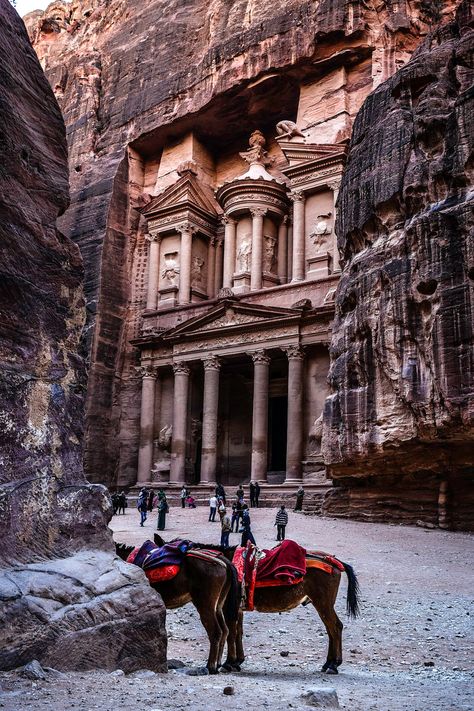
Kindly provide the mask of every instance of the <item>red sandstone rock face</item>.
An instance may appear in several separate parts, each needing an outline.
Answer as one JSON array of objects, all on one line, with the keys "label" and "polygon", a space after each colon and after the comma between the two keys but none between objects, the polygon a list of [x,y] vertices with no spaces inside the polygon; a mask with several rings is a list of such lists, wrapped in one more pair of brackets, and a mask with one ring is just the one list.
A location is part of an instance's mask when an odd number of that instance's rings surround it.
[{"label": "red sandstone rock face", "polygon": [[[472,97],[474,30],[469,3],[461,4],[456,21],[433,32],[408,63],[366,100],[356,119],[339,204],[337,233],[345,262],[338,293],[331,351],[330,381],[335,393],[326,401],[323,449],[332,477],[347,484],[349,488],[336,493],[326,509],[333,512],[358,514],[372,509],[372,516],[438,521],[438,488],[442,481],[441,518],[445,517],[444,493],[447,486],[447,508],[453,510],[451,524],[459,527],[472,526],[473,427],[474,407],[473,303],[474,269],[472,200],[474,113]],[[366,478],[359,485],[353,478]]]},{"label": "red sandstone rock face", "polygon": [[[309,76],[325,76],[338,65],[348,69],[350,80],[344,88],[346,110],[338,114],[334,107],[336,89],[329,84],[322,103],[328,116],[341,121],[335,140],[348,139],[352,117],[373,87],[407,59],[440,12],[449,15],[455,3],[448,0],[432,8],[430,4],[378,3],[376,11],[364,2],[280,0],[273,2],[230,2],[221,0],[181,2],[114,0],[107,2],[78,0],[70,4],[55,3],[44,14],[32,13],[26,19],[32,41],[62,108],[67,126],[71,171],[72,205],[61,219],[61,229],[80,246],[84,260],[91,367],[88,394],[85,461],[89,478],[111,483],[132,481],[136,471],[137,431],[139,400],[138,384],[130,377],[133,355],[126,342],[136,334],[136,325],[128,314],[132,277],[131,257],[141,224],[135,207],[140,203],[139,173],[141,157],[163,144],[164,137],[198,124],[223,142],[234,132],[246,132],[264,126],[269,101],[285,115],[285,94],[288,86]],[[267,82],[251,88],[252,82],[266,78]],[[121,446],[123,454],[119,470],[118,453]]]},{"label": "red sandstone rock face", "polygon": [[65,211],[69,201],[65,128],[57,102],[43,74],[20,19],[7,0],[0,0],[0,252],[0,585],[1,615],[0,638],[0,669],[11,668],[35,658],[63,669],[82,669],[94,667],[138,669],[143,666],[143,654],[148,654],[154,669],[165,670],[166,642],[163,604],[141,573],[115,558],[107,523],[111,514],[110,500],[102,487],[88,484],[83,473],[81,449],[85,384],[85,363],[78,350],[85,317],[82,263],[78,247],[56,229],[56,217]]}]

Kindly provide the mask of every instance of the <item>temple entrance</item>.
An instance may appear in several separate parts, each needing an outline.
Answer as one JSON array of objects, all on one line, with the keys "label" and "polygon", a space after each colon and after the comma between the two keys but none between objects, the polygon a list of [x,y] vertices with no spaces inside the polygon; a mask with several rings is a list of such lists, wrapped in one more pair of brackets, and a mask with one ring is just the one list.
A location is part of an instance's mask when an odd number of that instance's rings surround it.
[{"label": "temple entrance", "polygon": [[268,441],[269,445],[268,470],[273,474],[272,479],[276,474],[281,472],[284,481],[286,466],[287,434],[287,426],[288,396],[277,396],[269,398],[269,418]]}]

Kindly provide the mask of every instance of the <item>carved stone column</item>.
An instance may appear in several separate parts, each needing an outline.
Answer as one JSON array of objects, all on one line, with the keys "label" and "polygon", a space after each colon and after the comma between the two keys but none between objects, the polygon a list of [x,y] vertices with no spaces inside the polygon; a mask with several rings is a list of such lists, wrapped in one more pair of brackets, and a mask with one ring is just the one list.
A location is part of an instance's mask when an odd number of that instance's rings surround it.
[{"label": "carved stone column", "polygon": [[288,408],[287,441],[286,476],[286,481],[298,483],[302,482],[303,434],[303,386],[304,352],[298,344],[285,348],[288,359]]},{"label": "carved stone column", "polygon": [[292,264],[292,282],[301,281],[305,279],[305,196],[303,192],[299,191],[291,191],[290,196],[293,202],[293,231]]},{"label": "carved stone column", "polygon": [[252,420],[252,443],[251,466],[251,480],[262,482],[266,482],[267,476],[268,442],[268,399],[269,371],[270,357],[266,355],[265,350],[259,350],[252,354],[254,365],[253,419]]},{"label": "carved stone column", "polygon": [[185,465],[188,405],[188,398],[190,369],[188,365],[183,362],[173,364],[174,377],[173,424],[171,451],[170,476],[170,483],[181,483],[185,482]]},{"label": "carved stone column", "polygon": [[280,283],[286,283],[287,279],[287,253],[288,231],[288,217],[284,216],[279,226],[278,237],[277,266]]},{"label": "carved stone column", "polygon": [[178,300],[180,304],[186,304],[191,302],[191,270],[192,248],[192,239],[193,235],[196,230],[189,223],[186,223],[177,229],[181,234],[180,261],[180,269],[179,292]]},{"label": "carved stone column", "polygon": [[215,295],[215,276],[216,254],[216,238],[212,237],[209,241],[208,248],[208,259],[207,282],[207,294],[210,299]]},{"label": "carved stone column", "polygon": [[250,286],[251,290],[257,290],[262,288],[263,264],[263,218],[267,211],[265,208],[254,208],[250,210],[252,217],[252,242],[251,265],[251,282]]},{"label": "carved stone column", "polygon": [[214,296],[216,296],[222,287],[223,279],[223,237],[216,237],[215,258],[215,273],[214,292]]},{"label": "carved stone column", "polygon": [[137,483],[149,482],[151,479],[151,472],[153,456],[154,424],[155,399],[157,376],[157,368],[150,366],[145,366],[139,369],[142,377],[141,407],[140,418],[140,432],[138,462]]},{"label": "carved stone column", "polygon": [[236,221],[227,216],[221,217],[225,227],[224,242],[224,259],[223,282],[223,288],[231,288],[235,265],[236,235]]},{"label": "carved stone column", "polygon": [[151,233],[146,236],[146,240],[150,243],[148,258],[148,276],[147,293],[146,310],[156,310],[157,306],[159,278],[159,268],[160,246],[161,237],[156,233]]},{"label": "carved stone column", "polygon": [[217,432],[219,389],[220,364],[217,357],[211,355],[204,359],[204,386],[203,409],[202,442],[202,454],[200,479],[201,483],[216,483],[217,449]]},{"label": "carved stone column", "polygon": [[336,212],[336,205],[339,193],[340,185],[340,181],[334,181],[328,184],[328,186],[333,192],[333,214],[334,218],[333,227],[333,267],[332,272],[340,272],[340,266],[339,253],[337,241],[337,236],[335,232]]}]

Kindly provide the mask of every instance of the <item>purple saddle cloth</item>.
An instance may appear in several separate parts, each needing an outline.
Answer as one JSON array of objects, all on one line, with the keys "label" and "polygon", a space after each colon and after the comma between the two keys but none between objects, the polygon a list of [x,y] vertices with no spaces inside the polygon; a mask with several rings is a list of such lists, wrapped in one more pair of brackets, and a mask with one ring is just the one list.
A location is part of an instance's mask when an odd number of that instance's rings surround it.
[{"label": "purple saddle cloth", "polygon": [[177,540],[167,543],[160,547],[151,541],[147,539],[139,549],[133,560],[134,564],[146,570],[151,570],[158,567],[172,565],[180,565],[186,553],[193,545],[191,541],[178,539]]}]

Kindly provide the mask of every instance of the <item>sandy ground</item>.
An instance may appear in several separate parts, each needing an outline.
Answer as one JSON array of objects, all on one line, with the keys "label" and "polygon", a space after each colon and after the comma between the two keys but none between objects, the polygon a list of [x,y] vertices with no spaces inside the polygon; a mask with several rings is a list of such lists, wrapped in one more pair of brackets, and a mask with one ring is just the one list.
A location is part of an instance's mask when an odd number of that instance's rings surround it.
[{"label": "sandy ground", "polygon": [[[474,611],[472,585],[474,538],[466,534],[311,517],[291,512],[286,535],[306,547],[323,549],[355,565],[362,591],[362,616],[355,622],[344,618],[346,583],[342,583],[337,602],[337,612],[346,625],[343,636],[344,662],[337,677],[318,672],[326,657],[327,635],[311,605],[283,614],[245,613],[246,661],[241,672],[214,676],[189,676],[177,671],[140,679],[97,672],[64,675],[59,678],[33,682],[15,673],[0,674],[0,708],[10,711],[64,711],[68,709],[114,711],[182,709],[282,709],[307,707],[301,695],[311,689],[336,688],[341,708],[357,711],[466,711],[473,708],[474,675],[472,638]],[[207,638],[192,605],[166,614],[169,639],[168,658],[181,659],[189,668],[203,666],[207,657]],[[219,524],[208,523],[208,509],[189,510],[172,509],[167,519],[166,540],[181,536],[204,542],[219,542]],[[153,535],[157,517],[154,512],[141,529],[137,512],[129,508],[125,516],[116,516],[112,522],[115,540],[136,544]],[[252,510],[252,529],[261,548],[275,546],[274,509]],[[236,690],[232,696],[223,695],[223,689],[230,684]],[[237,543],[240,537],[232,533],[230,543]]]}]

